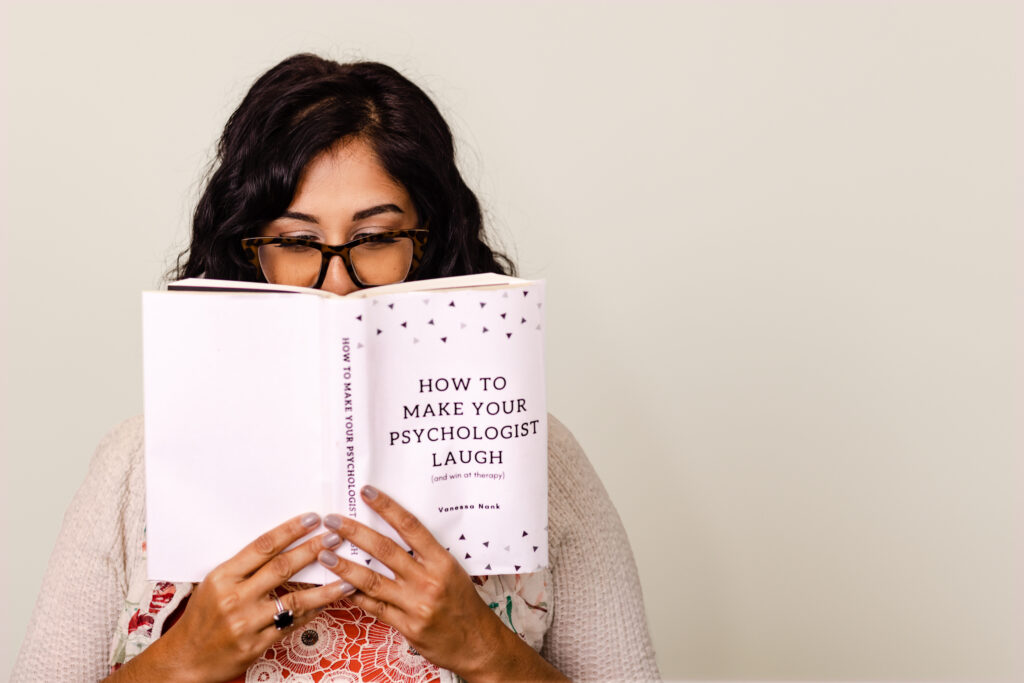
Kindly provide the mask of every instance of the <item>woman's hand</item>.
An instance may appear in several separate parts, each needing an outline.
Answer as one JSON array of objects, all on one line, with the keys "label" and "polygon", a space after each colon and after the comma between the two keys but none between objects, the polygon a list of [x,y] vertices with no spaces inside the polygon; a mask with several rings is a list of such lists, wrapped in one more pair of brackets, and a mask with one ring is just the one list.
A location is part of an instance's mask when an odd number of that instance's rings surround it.
[{"label": "woman's hand", "polygon": [[320,525],[320,517],[310,513],[291,520],[262,535],[233,557],[217,567],[195,588],[179,621],[140,655],[130,661],[108,680],[150,680],[225,681],[242,675],[253,661],[292,629],[299,627],[315,617],[319,609],[354,591],[351,586],[341,582],[285,593],[279,597],[283,607],[293,611],[293,625],[283,630],[277,630],[272,617],[279,611],[270,593],[315,559],[322,550],[339,546],[341,539],[334,533],[314,537],[286,552],[287,547]]},{"label": "woman's hand", "polygon": [[393,572],[395,579],[389,579],[365,566],[341,558],[328,549],[319,553],[320,562],[358,590],[347,600],[401,632],[416,650],[434,664],[450,670],[468,680],[502,679],[511,680],[565,679],[518,636],[505,626],[478,595],[469,576],[414,515],[371,486],[365,486],[361,493],[367,504],[392,526],[413,551],[411,555],[391,539],[353,520],[336,515],[326,515],[324,524],[378,560]]}]

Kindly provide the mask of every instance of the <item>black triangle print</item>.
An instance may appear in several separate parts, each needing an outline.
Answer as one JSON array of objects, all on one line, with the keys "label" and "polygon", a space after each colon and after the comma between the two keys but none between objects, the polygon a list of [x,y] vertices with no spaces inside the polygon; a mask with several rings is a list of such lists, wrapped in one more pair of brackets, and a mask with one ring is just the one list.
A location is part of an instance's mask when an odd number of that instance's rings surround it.
[{"label": "black triangle print", "polygon": [[500,316],[502,319],[506,318],[507,313],[504,313],[500,314]]},{"label": "black triangle print", "polygon": [[455,307],[455,302],[450,300],[449,307]]},{"label": "black triangle print", "polygon": [[489,547],[489,541],[486,541],[482,543],[484,547]]},{"label": "black triangle print", "polygon": [[510,546],[505,546],[504,549],[506,551],[510,551]]},{"label": "black triangle print", "polygon": [[462,535],[460,535],[459,540],[465,540],[465,538],[464,534]]},{"label": "black triangle print", "polygon": [[489,564],[485,566],[485,569],[489,571],[491,570],[491,565]]},{"label": "black triangle print", "polygon": [[486,306],[486,302],[480,302],[480,307],[483,308]]},{"label": "black triangle print", "polygon": [[520,568],[520,565],[514,565],[515,570],[517,573]]},{"label": "black triangle print", "polygon": [[467,552],[464,559],[471,559],[471,555],[468,553]]},{"label": "black triangle print", "polygon": [[361,314],[357,316],[356,315],[356,319],[360,321],[362,320],[362,316]]},{"label": "black triangle print", "polygon": [[507,332],[506,335],[507,338],[509,338],[513,335],[512,334],[511,332]]},{"label": "black triangle print", "polygon": [[533,546],[533,550],[535,553],[538,549],[538,546]]},{"label": "black triangle print", "polygon": [[483,334],[484,333],[488,332],[488,328],[484,327],[482,329]]},{"label": "black triangle print", "polygon": [[[414,551],[412,550],[408,550],[410,551],[407,551],[410,556],[414,556]],[[536,546],[534,549],[536,550]]]},{"label": "black triangle print", "polygon": [[521,324],[526,323],[526,319],[525,318],[521,318]]},{"label": "black triangle print", "polygon": [[401,326],[404,328],[408,327],[407,326],[407,321],[405,321],[401,323]]},{"label": "black triangle print", "polygon": [[433,319],[430,319],[428,322],[429,325],[433,325],[435,324]]},{"label": "black triangle print", "polygon": [[522,533],[522,537],[526,537],[528,535],[527,531],[524,530]]},{"label": "black triangle print", "polygon": [[370,564],[372,560],[370,559],[366,559],[365,562],[368,566]]},{"label": "black triangle print", "polygon": [[377,332],[377,335],[381,334],[381,329],[377,329],[376,334]]},{"label": "black triangle print", "polygon": [[388,306],[389,309],[393,309],[394,307],[394,303],[389,303]]},{"label": "black triangle print", "polygon": [[445,337],[441,337],[441,341],[445,343],[446,343],[446,339],[448,338]]},{"label": "black triangle print", "polygon": [[526,297],[529,293],[528,289],[523,291],[523,296]]}]

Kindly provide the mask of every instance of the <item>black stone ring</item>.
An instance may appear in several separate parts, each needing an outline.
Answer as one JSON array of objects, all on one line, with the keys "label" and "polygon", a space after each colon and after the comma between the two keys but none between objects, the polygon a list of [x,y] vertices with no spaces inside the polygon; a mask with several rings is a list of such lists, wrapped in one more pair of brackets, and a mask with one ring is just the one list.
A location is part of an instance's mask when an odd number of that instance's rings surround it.
[{"label": "black stone ring", "polygon": [[275,594],[271,594],[278,611],[273,617],[273,623],[277,630],[283,630],[291,626],[294,622],[294,616],[293,611],[289,609],[285,609],[279,597]]}]

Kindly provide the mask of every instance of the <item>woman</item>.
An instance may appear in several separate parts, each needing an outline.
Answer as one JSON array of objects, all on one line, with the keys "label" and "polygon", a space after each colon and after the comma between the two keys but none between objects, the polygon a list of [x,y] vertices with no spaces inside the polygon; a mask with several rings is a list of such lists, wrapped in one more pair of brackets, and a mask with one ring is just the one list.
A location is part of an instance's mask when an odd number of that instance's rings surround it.
[{"label": "woman", "polygon": [[[415,553],[410,556],[392,541],[338,515],[302,515],[271,530],[219,566],[198,586],[146,580],[141,420],[128,421],[104,440],[65,520],[14,674],[14,680],[87,680],[110,675],[109,681],[176,680],[466,680],[648,679],[657,677],[633,560],[618,517],[572,435],[552,417],[549,428],[549,568],[536,574],[470,578],[422,525],[384,492],[366,486],[362,498],[399,532]],[[175,276],[270,281],[319,287],[340,294],[383,282],[513,269],[483,241],[480,207],[456,168],[451,132],[430,99],[417,87],[389,67],[372,63],[341,64],[300,54],[277,65],[258,80],[228,122],[218,148],[218,165],[195,212],[191,245]],[[334,551],[345,539],[372,553],[394,572],[393,580],[337,557]],[[323,587],[284,583],[303,566],[318,561],[339,577]],[[395,235],[420,235],[428,232],[421,258],[395,256]],[[286,548],[322,524],[327,529],[292,549]],[[386,252],[393,254],[387,268],[367,274]],[[242,250],[243,238],[299,238],[269,239]],[[346,245],[325,253],[321,245]]]}]

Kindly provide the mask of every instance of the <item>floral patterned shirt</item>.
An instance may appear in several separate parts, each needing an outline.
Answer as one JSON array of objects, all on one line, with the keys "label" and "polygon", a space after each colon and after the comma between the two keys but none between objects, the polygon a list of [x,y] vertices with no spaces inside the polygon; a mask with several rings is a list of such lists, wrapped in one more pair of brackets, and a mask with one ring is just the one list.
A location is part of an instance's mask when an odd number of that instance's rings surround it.
[{"label": "floral patterned shirt", "polygon": [[[327,607],[303,627],[292,630],[253,663],[239,682],[331,683],[345,681],[418,682],[457,681],[457,676],[432,664],[418,653],[397,630],[343,599]],[[112,643],[110,664],[112,672],[138,654],[174,624],[193,588],[193,584],[141,580],[129,590]],[[508,628],[519,634],[533,648],[539,652],[551,620],[548,599],[551,577],[548,569],[539,572],[514,575],[473,577],[477,592]],[[295,590],[301,584],[286,584],[285,589]]]}]

